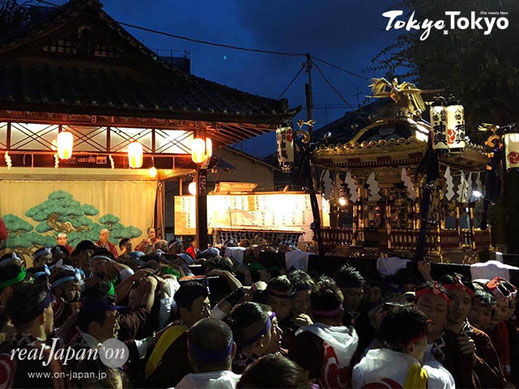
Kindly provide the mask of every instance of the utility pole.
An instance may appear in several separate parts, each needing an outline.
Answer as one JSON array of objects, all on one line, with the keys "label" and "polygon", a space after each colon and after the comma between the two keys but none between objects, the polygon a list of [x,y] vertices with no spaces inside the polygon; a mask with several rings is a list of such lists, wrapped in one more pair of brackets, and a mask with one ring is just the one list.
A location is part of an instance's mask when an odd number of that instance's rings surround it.
[{"label": "utility pole", "polygon": [[[307,53],[306,56],[307,61],[306,62],[306,71],[308,75],[308,83],[305,84],[306,107],[307,115],[307,121],[310,121],[312,118],[313,99],[312,92],[312,80],[311,76],[312,62],[310,54]],[[313,132],[312,126],[308,126],[308,132],[312,138]]]},{"label": "utility pole", "polygon": [[[303,169],[309,192],[314,222],[314,236],[318,246],[318,255],[324,255],[324,250],[321,229],[321,221],[320,212],[315,189],[316,186],[314,182],[315,178],[314,170],[311,165],[311,146],[313,139],[313,130],[311,125],[308,125],[308,131],[310,135],[310,142],[304,145],[305,157],[305,161]],[[312,81],[311,77],[312,61],[310,54],[306,53],[306,71],[308,75],[308,83],[305,84],[306,105],[307,117],[307,121],[312,120],[313,96],[312,98]]]}]

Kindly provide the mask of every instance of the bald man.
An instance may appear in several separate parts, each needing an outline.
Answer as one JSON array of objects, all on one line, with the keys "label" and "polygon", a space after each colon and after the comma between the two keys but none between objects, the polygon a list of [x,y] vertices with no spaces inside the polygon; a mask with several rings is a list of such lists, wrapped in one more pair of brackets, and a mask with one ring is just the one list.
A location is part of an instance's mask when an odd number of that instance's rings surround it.
[{"label": "bald man", "polygon": [[114,258],[117,258],[118,256],[117,250],[115,245],[108,240],[109,236],[109,230],[107,229],[101,229],[99,239],[96,243],[98,246],[106,249],[112,254]]}]

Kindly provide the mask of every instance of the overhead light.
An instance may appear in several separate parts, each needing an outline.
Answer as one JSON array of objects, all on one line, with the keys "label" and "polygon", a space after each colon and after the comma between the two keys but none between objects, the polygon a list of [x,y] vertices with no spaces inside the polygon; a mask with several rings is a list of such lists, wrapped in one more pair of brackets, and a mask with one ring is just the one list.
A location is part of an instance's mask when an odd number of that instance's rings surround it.
[{"label": "overhead light", "polygon": [[152,167],[148,170],[148,175],[149,173],[150,178],[155,178],[157,175],[157,170],[154,166]]},{"label": "overhead light", "polygon": [[476,198],[481,198],[483,195],[480,191],[476,190],[475,189],[472,193],[472,195]]},{"label": "overhead light", "polygon": [[73,148],[73,137],[72,133],[66,131],[58,132],[57,141],[57,154],[60,159],[68,159],[71,157]]},{"label": "overhead light", "polygon": [[344,197],[340,197],[338,200],[339,205],[343,207],[347,205],[347,199]]}]

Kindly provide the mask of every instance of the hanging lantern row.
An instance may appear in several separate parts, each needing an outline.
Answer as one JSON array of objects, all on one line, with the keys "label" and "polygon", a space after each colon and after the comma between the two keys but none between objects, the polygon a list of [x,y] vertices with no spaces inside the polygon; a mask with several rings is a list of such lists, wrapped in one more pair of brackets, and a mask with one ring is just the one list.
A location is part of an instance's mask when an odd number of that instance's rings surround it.
[{"label": "hanging lantern row", "polygon": [[[192,144],[191,153],[193,162],[200,164],[212,157],[212,140],[209,138],[195,138]],[[57,155],[59,159],[64,160],[68,159],[72,156],[73,148],[73,134],[67,131],[62,131],[58,133],[56,143]],[[128,157],[129,167],[136,169],[141,168],[143,164],[143,147],[141,143],[134,141],[128,145]],[[150,177],[155,177],[157,174],[157,169],[153,166],[149,171]]]},{"label": "hanging lantern row", "polygon": [[195,138],[192,143],[191,152],[193,162],[199,164],[205,162],[209,158],[211,158],[212,154],[212,141],[209,137],[204,140],[203,138]]},{"label": "hanging lantern row", "polygon": [[430,110],[431,120],[431,126],[433,133],[433,150],[440,150],[461,151],[465,146],[465,127],[464,108],[457,99],[451,96],[448,103],[444,97],[440,96],[436,96]]}]

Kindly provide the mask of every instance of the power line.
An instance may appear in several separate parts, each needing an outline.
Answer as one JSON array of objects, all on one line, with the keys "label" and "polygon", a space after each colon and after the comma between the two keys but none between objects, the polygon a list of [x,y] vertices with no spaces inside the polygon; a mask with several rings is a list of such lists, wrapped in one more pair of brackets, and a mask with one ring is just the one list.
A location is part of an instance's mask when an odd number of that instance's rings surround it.
[{"label": "power line", "polygon": [[41,3],[48,5],[56,7],[60,7],[62,6],[51,2],[50,2],[43,0],[31,0],[27,1],[20,5],[22,6],[27,3],[34,1],[38,1],[36,2]]},{"label": "power line", "polygon": [[306,66],[306,63],[303,63],[301,67],[294,77],[287,86],[281,93],[278,98],[278,101],[285,93],[296,80]]},{"label": "power line", "polygon": [[192,42],[220,47],[237,50],[267,54],[279,55],[290,56],[304,56],[306,54],[275,51],[260,49],[243,47],[220,43],[197,39],[165,32],[144,27],[118,21],[115,21],[119,24],[128,27],[161,35]]},{"label": "power line", "polygon": [[317,57],[311,57],[314,59],[330,66],[334,68],[342,71],[350,75],[369,81],[369,78],[363,76],[352,72],[339,66],[329,62],[329,61],[324,60]]},{"label": "power line", "polygon": [[342,95],[338,90],[327,78],[316,63],[314,61],[313,64],[318,71],[321,75],[326,83],[330,86],[341,99],[344,102],[352,109],[352,111],[356,113],[359,117],[360,118],[368,124],[370,123],[356,111],[358,110],[354,108]]}]

